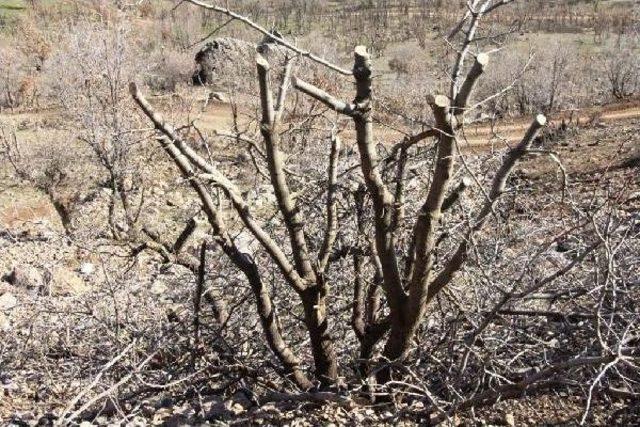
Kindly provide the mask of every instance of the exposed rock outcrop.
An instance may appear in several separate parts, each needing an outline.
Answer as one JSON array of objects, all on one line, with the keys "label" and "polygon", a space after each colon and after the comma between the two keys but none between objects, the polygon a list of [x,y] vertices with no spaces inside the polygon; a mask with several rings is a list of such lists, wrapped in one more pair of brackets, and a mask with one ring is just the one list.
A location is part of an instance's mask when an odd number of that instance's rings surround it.
[{"label": "exposed rock outcrop", "polygon": [[233,75],[233,70],[237,67],[243,67],[250,66],[253,70],[253,64],[256,51],[268,57],[276,57],[280,56],[284,57],[285,49],[276,44],[271,39],[266,38],[256,46],[254,43],[238,39],[227,37],[221,37],[205,44],[195,55],[195,61],[197,65],[197,69],[192,78],[193,85],[211,85],[217,82],[226,75],[228,76]]}]

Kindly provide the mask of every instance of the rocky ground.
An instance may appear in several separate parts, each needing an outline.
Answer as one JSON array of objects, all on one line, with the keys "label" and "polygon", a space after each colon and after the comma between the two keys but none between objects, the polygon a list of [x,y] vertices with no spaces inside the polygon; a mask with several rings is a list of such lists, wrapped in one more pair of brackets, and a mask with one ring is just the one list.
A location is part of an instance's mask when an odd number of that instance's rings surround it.
[{"label": "rocky ground", "polygon": [[[184,361],[191,343],[182,328],[190,323],[193,274],[183,267],[167,265],[151,253],[131,258],[131,247],[109,240],[105,221],[106,195],[100,193],[83,207],[74,236],[66,235],[47,197],[22,182],[14,181],[9,170],[4,169],[0,194],[0,354],[0,421],[20,425],[47,424],[54,414],[73,412],[73,399],[86,392],[97,399],[111,387],[137,364],[154,363],[161,367]],[[126,422],[135,425],[172,425],[195,424],[207,421],[224,425],[417,425],[425,421],[421,403],[381,408],[354,401],[325,405],[282,401],[273,395],[272,402],[257,402],[255,396],[236,378],[230,386],[219,370],[221,365],[213,363],[177,377],[157,375],[158,385],[153,385],[153,376],[138,379],[140,384],[155,392],[121,403],[107,401],[99,406],[95,423]],[[549,147],[558,152],[568,173],[588,189],[590,176],[610,171],[612,179],[625,180],[639,189],[640,122],[632,121],[596,126],[562,138]],[[583,399],[553,394],[504,402],[451,420],[452,425],[574,425],[584,409]],[[171,235],[177,234],[176,223],[189,212],[197,212],[197,205],[167,168],[160,168],[161,177],[150,190],[147,213],[156,217],[155,227]],[[596,400],[592,425],[630,424],[638,419],[631,402]],[[535,157],[522,167],[521,176],[541,180],[558,174],[557,164]],[[118,353],[126,350],[127,369],[109,373],[104,369]],[[634,204],[628,207],[631,222],[638,221],[638,192]],[[150,361],[142,360],[142,353],[159,348],[163,353]],[[139,356],[122,344],[132,339],[140,345]],[[181,387],[190,380],[199,384],[194,390]]]}]

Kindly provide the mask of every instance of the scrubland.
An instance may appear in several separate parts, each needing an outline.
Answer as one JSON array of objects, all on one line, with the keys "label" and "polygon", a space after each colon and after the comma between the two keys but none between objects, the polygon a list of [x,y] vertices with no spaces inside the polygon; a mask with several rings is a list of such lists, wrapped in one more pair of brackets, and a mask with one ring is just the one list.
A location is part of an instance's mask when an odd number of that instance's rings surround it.
[{"label": "scrubland", "polygon": [[238,425],[633,425],[639,421],[640,259],[640,11],[633,1],[483,1],[457,2],[427,1],[198,1],[0,0],[0,419],[3,424],[24,425]]}]

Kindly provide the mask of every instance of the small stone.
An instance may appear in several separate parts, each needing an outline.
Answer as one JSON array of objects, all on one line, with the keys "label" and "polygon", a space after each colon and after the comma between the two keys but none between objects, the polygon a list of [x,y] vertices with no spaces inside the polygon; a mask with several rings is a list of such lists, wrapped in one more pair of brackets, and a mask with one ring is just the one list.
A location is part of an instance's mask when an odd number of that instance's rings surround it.
[{"label": "small stone", "polygon": [[85,262],[86,263],[82,263],[80,267],[80,271],[83,275],[88,276],[94,273],[95,271],[95,265],[91,263]]},{"label": "small stone", "polygon": [[156,282],[151,286],[150,291],[153,295],[161,295],[165,294],[168,290],[168,288],[164,283],[160,282]]},{"label": "small stone", "polygon": [[2,313],[0,313],[0,331],[3,332],[8,332],[11,328],[11,324],[8,318]]},{"label": "small stone", "polygon": [[16,297],[12,294],[7,292],[0,296],[0,310],[5,311],[9,310],[15,307],[18,303],[18,301]]},{"label": "small stone", "polygon": [[84,293],[89,289],[83,278],[76,273],[64,267],[58,267],[53,270],[50,288],[51,295],[56,296],[64,296],[79,295]]},{"label": "small stone", "polygon": [[505,415],[505,419],[504,420],[507,425],[513,427],[516,425],[514,415],[510,413],[509,413]]},{"label": "small stone", "polygon": [[246,411],[243,405],[239,403],[235,403],[231,406],[230,410],[236,415],[242,414],[242,413]]}]

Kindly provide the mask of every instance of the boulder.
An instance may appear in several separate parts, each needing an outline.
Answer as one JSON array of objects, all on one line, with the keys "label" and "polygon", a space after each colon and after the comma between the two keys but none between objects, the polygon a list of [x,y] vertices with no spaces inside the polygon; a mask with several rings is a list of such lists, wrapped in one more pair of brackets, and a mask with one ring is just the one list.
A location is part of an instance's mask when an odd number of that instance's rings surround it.
[{"label": "boulder", "polygon": [[229,37],[221,37],[205,44],[195,55],[195,60],[197,67],[195,72],[192,76],[192,83],[197,86],[212,85],[222,77],[226,76],[231,77],[237,77],[233,69],[239,66],[251,70],[255,70],[255,56],[257,51],[271,59],[275,56],[282,56],[286,50],[268,39],[264,40],[258,45],[242,40]]},{"label": "boulder", "polygon": [[27,265],[16,265],[12,271],[4,276],[3,280],[18,288],[24,289],[36,293],[40,291],[44,284],[43,275],[34,267]]},{"label": "boulder", "polygon": [[192,78],[193,84],[199,86],[212,84],[219,73],[223,72],[226,65],[253,56],[251,52],[255,52],[255,48],[251,43],[236,39],[227,37],[222,37],[207,43],[196,53],[195,58],[197,69]]}]

